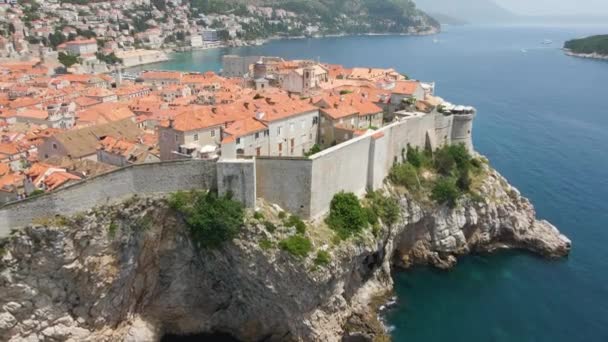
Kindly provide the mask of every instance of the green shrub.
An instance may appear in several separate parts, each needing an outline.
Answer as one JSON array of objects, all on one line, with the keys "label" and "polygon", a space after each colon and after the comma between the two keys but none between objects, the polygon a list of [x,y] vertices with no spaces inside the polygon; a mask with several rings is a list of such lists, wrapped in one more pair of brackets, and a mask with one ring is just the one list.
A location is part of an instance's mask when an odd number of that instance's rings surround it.
[{"label": "green shrub", "polygon": [[32,197],[41,195],[45,193],[43,190],[37,189],[35,190],[29,194],[29,197]]},{"label": "green shrub", "polygon": [[278,213],[278,218],[282,220],[285,218],[286,218],[286,213],[283,211],[282,211]]},{"label": "green shrub", "polygon": [[420,151],[418,147],[412,148],[408,143],[406,157],[406,161],[416,168],[418,168],[422,167],[425,163],[427,158],[424,152]]},{"label": "green shrub", "polygon": [[305,257],[309,254],[312,249],[312,244],[310,240],[304,236],[300,235],[295,235],[283,240],[279,244],[280,248],[284,250],[297,257],[301,257],[301,258]]},{"label": "green shrub", "polygon": [[373,208],[369,207],[363,207],[364,212],[367,219],[368,223],[372,225],[378,223],[378,217],[377,213]]},{"label": "green shrub", "polygon": [[435,169],[438,173],[442,175],[447,176],[451,175],[455,168],[456,163],[448,148],[442,148],[435,151],[434,161],[434,165]]},{"label": "green shrub", "polygon": [[449,207],[454,207],[458,198],[461,195],[458,188],[453,180],[448,178],[442,178],[436,183],[432,190],[431,198],[441,204],[446,203]]},{"label": "green shrub", "polygon": [[190,229],[191,236],[198,247],[205,248],[218,248],[226,241],[232,240],[239,232],[243,222],[244,212],[242,205],[238,202],[232,200],[230,195],[220,196],[213,192],[206,192],[194,191],[189,193],[179,192],[172,195],[169,200],[170,206],[183,214],[186,223]]},{"label": "green shrub", "polygon": [[453,157],[456,164],[459,169],[469,169],[471,165],[471,160],[472,158],[465,146],[466,145],[462,144],[450,145],[448,148],[450,155]]},{"label": "green shrub", "polygon": [[314,260],[314,264],[317,266],[325,266],[329,265],[331,261],[331,257],[329,253],[326,251],[322,251],[322,250],[317,252],[316,258]]},{"label": "green shrub", "polygon": [[291,215],[287,221],[286,220],[285,225],[288,227],[295,227],[297,232],[300,234],[304,234],[306,230],[306,224],[296,215]]},{"label": "green shrub", "polygon": [[108,227],[108,235],[110,238],[114,238],[116,235],[117,229],[118,231],[118,226],[115,222],[111,222]]},{"label": "green shrub", "polygon": [[321,152],[322,150],[321,146],[317,144],[314,144],[309,151],[304,154],[305,157],[308,157],[317,153]]},{"label": "green shrub", "polygon": [[257,220],[261,220],[264,219],[264,216],[262,212],[257,211],[255,212],[254,213],[253,218]]},{"label": "green shrub", "polygon": [[273,233],[275,230],[276,232],[276,227],[272,222],[268,221],[264,221],[264,223],[263,223],[265,227],[268,232]]},{"label": "green shrub", "polygon": [[[371,211],[375,213],[381,219],[383,223],[390,225],[396,223],[399,218],[401,211],[397,200],[391,197],[383,195],[381,191],[369,191],[366,195]],[[376,223],[374,222],[370,222],[371,224]]]},{"label": "green shrub", "polygon": [[435,151],[435,168],[437,172],[445,176],[449,176],[454,172],[456,167],[459,171],[468,170],[471,168],[471,160],[472,158],[464,144],[458,144],[456,145],[447,145]]},{"label": "green shrub", "polygon": [[476,158],[472,158],[470,162],[471,162],[471,166],[475,168],[481,168],[483,163],[482,161]]},{"label": "green shrub", "polygon": [[459,175],[456,183],[459,189],[464,192],[469,192],[471,185],[471,178],[468,170],[464,169],[459,171]]},{"label": "green shrub", "polygon": [[368,219],[365,212],[358,199],[353,193],[348,193],[340,192],[334,196],[330,204],[330,213],[326,220],[329,227],[335,231],[343,239],[350,237],[350,236],[359,232],[368,225]]},{"label": "green shrub", "polygon": [[417,171],[415,167],[409,163],[404,163],[400,164],[395,164],[391,169],[389,173],[389,178],[394,184],[403,186],[409,189],[416,189],[420,187],[420,185]]},{"label": "green shrub", "polygon": [[271,240],[267,239],[261,239],[259,243],[260,248],[261,248],[264,250],[268,250],[272,248],[273,246],[273,244]]},{"label": "green shrub", "polygon": [[379,237],[381,230],[381,228],[379,224],[377,223],[373,225],[372,226],[372,233],[375,238]]}]

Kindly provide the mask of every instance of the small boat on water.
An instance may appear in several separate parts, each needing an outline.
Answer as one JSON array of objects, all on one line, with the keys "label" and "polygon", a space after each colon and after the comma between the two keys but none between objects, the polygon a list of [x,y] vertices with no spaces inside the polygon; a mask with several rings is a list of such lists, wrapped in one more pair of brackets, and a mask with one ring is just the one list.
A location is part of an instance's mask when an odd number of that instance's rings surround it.
[{"label": "small boat on water", "polygon": [[527,53],[528,51],[527,50],[522,48],[521,51],[523,53]]},{"label": "small boat on water", "polygon": [[554,42],[553,41],[549,39],[545,39],[542,43],[544,45],[550,45]]}]

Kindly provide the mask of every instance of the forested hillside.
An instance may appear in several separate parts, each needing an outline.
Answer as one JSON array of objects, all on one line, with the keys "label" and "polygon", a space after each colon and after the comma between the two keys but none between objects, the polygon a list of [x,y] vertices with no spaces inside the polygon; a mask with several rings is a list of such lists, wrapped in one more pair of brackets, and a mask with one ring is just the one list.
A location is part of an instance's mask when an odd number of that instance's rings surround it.
[{"label": "forested hillside", "polygon": [[318,26],[322,33],[414,33],[428,31],[439,28],[438,22],[418,9],[412,0],[408,0],[191,0],[192,9],[201,13],[217,13],[221,14],[232,13],[238,14],[247,12],[247,5],[264,6],[287,11],[296,14],[300,22],[310,25]]},{"label": "forested hillside", "polygon": [[574,39],[566,42],[564,47],[570,50],[574,53],[585,54],[589,54],[596,53],[602,55],[608,55],[608,35],[597,35],[579,39]]}]

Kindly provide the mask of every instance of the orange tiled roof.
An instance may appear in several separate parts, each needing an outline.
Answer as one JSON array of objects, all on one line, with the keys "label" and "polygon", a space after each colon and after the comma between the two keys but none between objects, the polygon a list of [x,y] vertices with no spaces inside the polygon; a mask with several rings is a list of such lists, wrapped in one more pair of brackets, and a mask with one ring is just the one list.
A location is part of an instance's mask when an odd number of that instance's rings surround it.
[{"label": "orange tiled roof", "polygon": [[4,163],[0,163],[0,176],[3,176],[9,173],[11,171],[10,166]]},{"label": "orange tiled roof", "polygon": [[395,87],[391,91],[396,94],[413,95],[416,90],[420,85],[420,83],[416,81],[399,81],[395,83]]},{"label": "orange tiled roof", "polygon": [[359,114],[358,110],[354,107],[347,104],[339,104],[333,107],[325,108],[320,109],[321,112],[329,116],[334,120],[343,118]]},{"label": "orange tiled roof", "polygon": [[18,154],[20,151],[18,147],[15,143],[7,143],[4,142],[0,143],[0,155],[4,155],[9,156]]},{"label": "orange tiled roof", "polygon": [[240,137],[255,133],[261,131],[266,130],[267,126],[259,121],[251,117],[250,117],[236,121],[228,126],[228,127],[224,129],[225,133],[235,137]]},{"label": "orange tiled roof", "polygon": [[81,178],[73,174],[66,172],[54,172],[48,176],[44,181],[48,191],[51,191],[57,188],[71,180],[81,180]]},{"label": "orange tiled roof", "polygon": [[128,107],[126,104],[116,103],[102,103],[100,104],[91,106],[85,109],[81,112],[77,114],[78,121],[81,123],[89,123],[100,124],[117,121],[134,117],[135,115]]},{"label": "orange tiled roof", "polygon": [[44,110],[41,110],[33,108],[28,108],[26,109],[17,111],[15,115],[19,117],[30,118],[44,120],[48,118],[48,112]]}]

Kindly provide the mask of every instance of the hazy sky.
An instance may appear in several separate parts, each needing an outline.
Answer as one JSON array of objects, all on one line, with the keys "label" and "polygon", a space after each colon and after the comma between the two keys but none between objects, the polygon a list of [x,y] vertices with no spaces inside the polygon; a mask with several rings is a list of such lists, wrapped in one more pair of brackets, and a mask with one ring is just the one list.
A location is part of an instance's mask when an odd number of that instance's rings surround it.
[{"label": "hazy sky", "polygon": [[521,14],[544,15],[580,14],[587,14],[608,15],[608,0],[495,0],[495,2],[512,11]]}]

